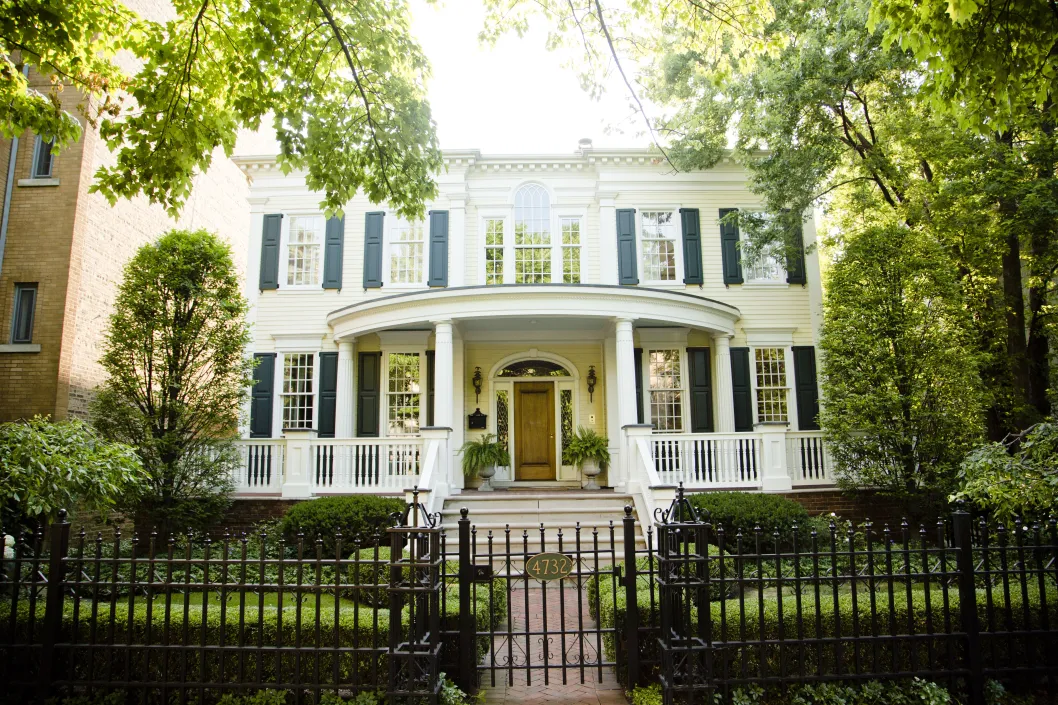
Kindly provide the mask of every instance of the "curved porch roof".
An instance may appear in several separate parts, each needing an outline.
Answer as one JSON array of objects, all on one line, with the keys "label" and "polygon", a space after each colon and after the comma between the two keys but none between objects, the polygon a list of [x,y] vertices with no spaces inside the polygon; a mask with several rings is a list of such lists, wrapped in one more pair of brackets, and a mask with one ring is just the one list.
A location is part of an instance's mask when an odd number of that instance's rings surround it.
[{"label": "curved porch roof", "polygon": [[733,335],[735,323],[741,315],[737,308],[729,304],[680,291],[611,285],[555,284],[499,285],[456,287],[405,292],[362,301],[333,311],[326,317],[336,339],[354,337],[387,329],[414,328],[440,321],[495,319],[512,317],[631,319],[641,324],[688,327]]}]

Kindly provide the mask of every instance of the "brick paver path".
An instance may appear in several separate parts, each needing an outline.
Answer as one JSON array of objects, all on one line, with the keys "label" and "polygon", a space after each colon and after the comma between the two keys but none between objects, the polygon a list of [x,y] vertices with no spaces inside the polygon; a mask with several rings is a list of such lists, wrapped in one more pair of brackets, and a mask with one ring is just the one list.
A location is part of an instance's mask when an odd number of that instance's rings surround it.
[{"label": "brick paver path", "polygon": [[[590,615],[586,589],[578,591],[576,584],[551,582],[546,590],[534,585],[527,589],[513,582],[510,597],[510,629],[502,628],[515,633],[510,641],[505,637],[495,637],[492,653],[484,656],[483,665],[490,665],[495,657],[495,685],[492,670],[482,671],[481,682],[486,705],[625,705],[626,699],[612,667],[600,667],[585,665],[582,673],[580,663],[597,664],[601,638]],[[525,668],[527,650],[530,664],[536,666],[548,664],[548,668],[535,668],[527,675]],[[506,665],[509,660],[521,668],[514,668],[512,685]],[[527,625],[530,633],[528,648],[525,633]],[[564,638],[561,632],[563,623],[567,633]]]}]

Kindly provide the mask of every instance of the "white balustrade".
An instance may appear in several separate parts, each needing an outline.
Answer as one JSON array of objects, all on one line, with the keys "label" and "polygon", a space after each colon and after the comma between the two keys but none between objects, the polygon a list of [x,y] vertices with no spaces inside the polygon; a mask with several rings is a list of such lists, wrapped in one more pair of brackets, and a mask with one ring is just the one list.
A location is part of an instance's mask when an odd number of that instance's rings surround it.
[{"label": "white balustrade", "polygon": [[667,484],[683,483],[685,487],[696,489],[719,488],[755,488],[761,486],[761,440],[759,435],[750,433],[728,434],[681,434],[655,433],[650,438],[652,460],[662,481]]},{"label": "white balustrade", "polygon": [[393,439],[343,439],[337,440],[319,439],[312,441],[313,469],[310,480],[314,494],[345,494],[401,491],[414,486],[418,483],[422,458],[423,442],[421,438],[397,438]]},{"label": "white balustrade", "polygon": [[798,432],[789,432],[786,437],[787,467],[794,486],[819,485],[831,485],[835,483],[833,462],[824,442],[822,432],[814,431],[802,431]]},{"label": "white balustrade", "polygon": [[263,494],[276,494],[280,493],[284,472],[285,446],[284,440],[262,439],[260,440],[242,440],[237,443],[241,461],[239,467],[235,469],[233,478],[236,494],[242,495]]}]

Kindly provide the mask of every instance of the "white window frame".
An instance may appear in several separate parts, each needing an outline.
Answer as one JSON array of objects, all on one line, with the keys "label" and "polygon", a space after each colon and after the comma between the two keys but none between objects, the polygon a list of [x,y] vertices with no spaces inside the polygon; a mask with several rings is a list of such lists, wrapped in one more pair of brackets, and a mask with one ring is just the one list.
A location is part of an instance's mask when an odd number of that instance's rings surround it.
[{"label": "white window frame", "polygon": [[[556,204],[552,193],[549,216],[551,272],[550,280],[543,283],[564,284],[564,247],[562,243],[561,223],[565,219],[576,219],[580,221],[580,284],[587,283],[587,222],[587,210],[583,208],[573,208]],[[487,281],[485,254],[486,246],[486,225],[488,220],[502,220],[504,224],[503,259],[503,275],[502,284],[515,284],[516,250],[514,232],[514,217],[513,194],[525,184],[520,184],[512,193],[512,204],[505,208],[481,208],[478,213],[478,281],[485,286]],[[534,284],[524,284],[524,286],[534,286]]]},{"label": "white window frame", "polygon": [[382,279],[385,290],[407,290],[426,289],[430,265],[430,221],[428,216],[422,220],[423,234],[423,268],[420,282],[392,282],[392,259],[396,243],[394,239],[397,223],[403,217],[393,211],[386,211],[383,221],[383,248]]},{"label": "white window frame", "polygon": [[553,270],[553,283],[564,283],[564,251],[566,246],[562,242],[562,221],[567,220],[579,220],[580,228],[579,260],[580,284],[586,283],[586,260],[585,256],[586,244],[586,232],[587,218],[584,210],[559,209],[552,208],[555,234],[553,240],[554,250],[553,259],[557,258],[559,265],[557,273]]},{"label": "white window frame", "polygon": [[[428,388],[426,355],[427,349],[423,347],[394,346],[382,348],[381,400],[379,425],[380,437],[389,438],[414,438],[421,436],[421,430],[427,423]],[[389,431],[389,400],[391,394],[389,390],[389,358],[390,354],[417,354],[419,358],[420,409],[419,418],[419,434],[402,434],[392,435]]]},{"label": "white window frame", "polygon": [[680,430],[663,430],[654,428],[653,433],[686,433],[689,426],[689,411],[688,407],[689,391],[686,346],[658,344],[642,345],[643,352],[642,361],[642,390],[644,423],[652,425],[652,411],[650,377],[650,353],[672,350],[677,351],[679,355],[680,375],[681,409],[680,420],[681,426]]},{"label": "white window frame", "polygon": [[[286,351],[277,356],[277,369],[276,374],[278,385],[277,403],[278,421],[280,432],[293,431],[302,431],[315,430],[319,419],[319,356],[318,351]],[[285,375],[287,358],[294,355],[312,355],[312,419],[311,424],[308,428],[292,427],[286,426],[284,398],[290,395],[283,392],[286,379]]]},{"label": "white window frame", "polygon": [[[776,277],[759,277],[755,275],[763,269],[745,255],[745,250],[742,250],[741,263],[744,281],[744,285],[767,287],[784,287],[788,286],[785,264],[781,258],[773,256],[770,252],[765,256],[774,262]],[[758,214],[768,218],[769,216],[766,212],[758,207],[741,209],[748,212]],[[748,241],[748,234],[741,227],[739,233],[740,244]]]},{"label": "white window frame", "polygon": [[[680,217],[680,205],[664,204],[666,205],[651,205],[636,207],[635,223],[636,227],[637,265],[640,276],[640,283],[655,286],[684,286],[682,273],[684,269],[683,264],[682,228]],[[674,278],[670,280],[646,278],[646,268],[644,264],[644,257],[645,251],[643,233],[643,216],[644,212],[668,212],[672,213],[672,219],[675,235],[673,239],[675,256],[675,264]]]},{"label": "white window frame", "polygon": [[490,286],[496,286],[500,284],[509,284],[514,282],[513,271],[514,248],[513,243],[513,209],[480,209],[479,214],[479,237],[478,242],[479,264],[478,268],[479,280],[482,285],[487,285],[487,276],[485,255],[486,245],[486,231],[487,221],[494,220],[499,220],[503,222],[503,274],[501,282]]},{"label": "white window frame", "polygon": [[[793,386],[792,357],[792,347],[787,345],[775,345],[761,344],[750,347],[751,365],[751,393],[754,425],[765,423],[784,423],[788,425],[792,423],[791,418],[796,400]],[[782,351],[783,357],[785,380],[786,400],[786,421],[777,420],[763,421],[760,418],[760,411],[758,401],[757,361],[756,356],[757,351],[762,349],[776,349]]]},{"label": "white window frame", "polygon": [[[323,213],[315,210],[283,211],[280,243],[279,290],[322,292],[322,285],[325,253],[326,219]],[[290,233],[293,219],[300,217],[319,217],[322,223],[318,244],[319,259],[317,271],[318,279],[315,283],[296,285],[288,284],[289,276],[289,263]]]},{"label": "white window frame", "polygon": [[[54,140],[45,141],[39,134],[35,139],[30,178],[33,179],[49,179],[54,178],[54,163],[55,159],[54,146]],[[49,160],[47,173],[39,173],[40,162],[42,149],[45,144],[49,145]]]}]

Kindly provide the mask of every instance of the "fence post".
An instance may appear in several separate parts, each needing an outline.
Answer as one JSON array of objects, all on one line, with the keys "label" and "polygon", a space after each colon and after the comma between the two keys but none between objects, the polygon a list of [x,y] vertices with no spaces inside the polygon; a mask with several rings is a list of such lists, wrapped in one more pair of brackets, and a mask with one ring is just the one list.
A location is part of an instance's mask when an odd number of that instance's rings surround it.
[{"label": "fence post", "polygon": [[49,564],[46,589],[45,613],[42,626],[41,645],[41,664],[37,691],[38,701],[43,702],[48,698],[51,684],[55,678],[55,644],[58,639],[62,621],[63,601],[63,561],[67,549],[70,530],[66,510],[60,510],[58,520],[51,528]]},{"label": "fence post", "polygon": [[[398,663],[403,657],[401,646],[403,601],[401,588],[403,583],[402,564],[404,545],[404,536],[397,526],[388,530],[390,540],[389,587],[388,585],[389,609],[388,692],[393,693],[398,690],[398,683],[401,667],[407,668],[411,666],[410,659],[405,663]],[[415,640],[414,632],[415,627],[414,620],[409,626],[408,644]]]},{"label": "fence post", "polygon": [[979,635],[979,624],[975,585],[971,517],[960,504],[953,514],[953,529],[957,568],[959,575],[959,596],[961,627],[966,636],[966,656],[969,673],[967,681],[969,693],[969,705],[983,705],[985,701],[985,685]]},{"label": "fence post", "polygon": [[635,522],[632,505],[626,505],[624,509],[625,515],[623,521],[624,534],[625,594],[625,626],[628,686],[630,690],[636,686],[639,680],[639,650],[638,641],[639,617],[637,595],[636,547]]},{"label": "fence post", "polygon": [[460,687],[467,693],[477,692],[477,678],[475,658],[477,652],[476,645],[476,618],[472,606],[472,598],[473,568],[471,550],[471,523],[468,517],[468,509],[464,506],[460,511],[460,518],[458,522],[459,557],[459,659]]}]

